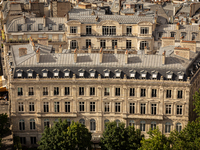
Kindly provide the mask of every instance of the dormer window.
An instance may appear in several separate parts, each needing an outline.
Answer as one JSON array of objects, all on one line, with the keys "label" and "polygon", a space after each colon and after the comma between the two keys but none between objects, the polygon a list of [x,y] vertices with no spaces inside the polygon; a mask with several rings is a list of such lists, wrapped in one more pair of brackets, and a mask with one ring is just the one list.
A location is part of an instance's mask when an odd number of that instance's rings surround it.
[{"label": "dormer window", "polygon": [[147,71],[143,70],[139,72],[141,72],[141,75],[142,79],[146,79],[146,77]]},{"label": "dormer window", "polygon": [[18,24],[18,31],[22,31],[22,24]]},{"label": "dormer window", "polygon": [[158,72],[154,70],[153,72],[152,70],[152,79],[157,79]]},{"label": "dormer window", "polygon": [[183,80],[184,74],[184,72],[180,72],[182,71],[178,72],[178,80]]},{"label": "dormer window", "polygon": [[29,69],[27,70],[28,76],[28,78],[32,78],[33,76],[33,70]]},{"label": "dormer window", "polygon": [[172,80],[173,73],[174,72],[170,71],[165,72],[167,73],[167,78],[168,80]]},{"label": "dormer window", "polygon": [[38,24],[38,30],[42,30],[43,28],[43,24]]},{"label": "dormer window", "polygon": [[52,30],[52,24],[48,24],[48,30]]},{"label": "dormer window", "polygon": [[19,69],[15,72],[17,72],[17,76],[18,78],[22,78],[22,74],[23,70]]},{"label": "dormer window", "polygon": [[54,78],[58,78],[59,76],[59,69],[55,69],[53,70],[54,74]]},{"label": "dormer window", "polygon": [[197,35],[197,33],[193,32],[192,35],[192,40],[195,40]]},{"label": "dormer window", "polygon": [[84,69],[80,69],[78,70],[79,74],[79,77],[82,77],[83,79],[84,75],[85,70]]},{"label": "dormer window", "polygon": [[67,69],[62,70],[64,71],[64,74],[65,78],[70,77],[70,71],[71,70]]},{"label": "dormer window", "polygon": [[115,69],[116,77],[116,78],[120,78],[121,74],[121,70],[117,69],[116,71]]},{"label": "dormer window", "polygon": [[95,69],[91,69],[89,70],[90,74],[90,77],[93,78],[95,77],[96,70]]},{"label": "dormer window", "polygon": [[110,74],[110,70],[106,69],[102,71],[104,71],[104,74],[105,78],[109,78]]},{"label": "dormer window", "polygon": [[59,24],[59,30],[63,30],[63,26],[65,26],[63,24]]},{"label": "dormer window", "polygon": [[171,32],[171,37],[175,37],[176,32],[175,34],[175,32]]},{"label": "dormer window", "polygon": [[135,78],[136,72],[135,70],[131,70],[129,71],[130,75],[130,78]]},{"label": "dormer window", "polygon": [[186,32],[181,32],[181,37],[185,38],[186,34]]},{"label": "dormer window", "polygon": [[43,74],[43,78],[47,78],[48,76],[48,70],[46,69],[44,69],[42,70]]}]

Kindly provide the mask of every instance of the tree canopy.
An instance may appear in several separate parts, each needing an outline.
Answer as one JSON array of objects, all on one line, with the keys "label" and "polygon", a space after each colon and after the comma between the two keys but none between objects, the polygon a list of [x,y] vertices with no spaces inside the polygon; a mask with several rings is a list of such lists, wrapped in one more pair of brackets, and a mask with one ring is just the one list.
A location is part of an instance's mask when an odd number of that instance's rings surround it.
[{"label": "tree canopy", "polygon": [[10,131],[9,126],[9,119],[7,114],[0,114],[0,137],[2,137],[7,133]]}]

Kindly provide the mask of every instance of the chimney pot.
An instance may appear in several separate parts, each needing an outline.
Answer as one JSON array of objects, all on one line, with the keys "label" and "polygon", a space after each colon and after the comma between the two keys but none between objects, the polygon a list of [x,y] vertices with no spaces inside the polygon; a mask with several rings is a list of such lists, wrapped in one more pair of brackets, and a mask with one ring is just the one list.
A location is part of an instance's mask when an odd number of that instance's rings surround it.
[{"label": "chimney pot", "polygon": [[166,60],[165,56],[165,52],[166,54],[165,50],[162,55],[162,64],[165,65],[165,58]]},{"label": "chimney pot", "polygon": [[40,61],[40,48],[38,48],[36,52],[36,58],[38,64]]},{"label": "chimney pot", "polygon": [[46,27],[46,16],[44,14],[43,19],[43,27]]},{"label": "chimney pot", "polygon": [[125,53],[125,64],[128,64],[128,50],[126,50]]},{"label": "chimney pot", "polygon": [[103,48],[101,47],[100,51],[100,55],[99,53],[100,57],[99,60],[101,64],[103,60]]},{"label": "chimney pot", "polygon": [[91,45],[89,45],[88,48],[88,53],[91,53],[92,47],[91,49]]},{"label": "chimney pot", "polygon": [[74,52],[74,62],[77,63],[77,49],[75,49]]},{"label": "chimney pot", "polygon": [[115,45],[114,50],[114,54],[117,54],[117,45]]},{"label": "chimney pot", "polygon": [[180,23],[178,22],[176,26],[176,29],[179,30],[180,28]]},{"label": "chimney pot", "polygon": [[61,44],[59,47],[59,53],[62,53],[63,48]]},{"label": "chimney pot", "polygon": [[147,49],[146,45],[144,49],[145,55],[147,55]]}]

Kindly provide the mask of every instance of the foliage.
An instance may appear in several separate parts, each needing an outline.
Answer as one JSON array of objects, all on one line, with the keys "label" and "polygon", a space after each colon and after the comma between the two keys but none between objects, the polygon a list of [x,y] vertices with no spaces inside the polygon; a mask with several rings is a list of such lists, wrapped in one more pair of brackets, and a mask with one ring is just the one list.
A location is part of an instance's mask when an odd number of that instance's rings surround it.
[{"label": "foliage", "polygon": [[22,145],[21,145],[19,136],[14,136],[13,139],[13,144],[14,150],[22,150]]},{"label": "foliage", "polygon": [[103,149],[112,150],[133,150],[138,148],[139,146],[140,148],[140,140],[142,139],[143,135],[142,136],[140,130],[136,130],[135,132],[134,126],[130,126],[126,128],[124,123],[118,123],[118,126],[116,122],[109,122],[107,123],[106,124],[106,128],[104,132],[103,131],[103,136],[101,139],[101,145]]},{"label": "foliage", "polygon": [[1,144],[2,138],[0,138],[0,149],[2,146],[2,142]]},{"label": "foliage", "polygon": [[0,114],[0,137],[2,137],[7,133],[10,131],[9,126],[9,119],[7,114]]},{"label": "foliage", "polygon": [[194,101],[193,105],[194,104],[195,105],[195,109],[194,110],[197,114],[198,117],[200,117],[200,90],[199,88],[199,92],[196,91],[193,97]]},{"label": "foliage", "polygon": [[141,150],[169,150],[170,148],[170,144],[166,136],[160,132],[158,128],[153,130],[149,129],[151,130],[147,132],[149,134],[149,138],[147,139],[143,138],[141,142],[142,146],[138,149]]}]

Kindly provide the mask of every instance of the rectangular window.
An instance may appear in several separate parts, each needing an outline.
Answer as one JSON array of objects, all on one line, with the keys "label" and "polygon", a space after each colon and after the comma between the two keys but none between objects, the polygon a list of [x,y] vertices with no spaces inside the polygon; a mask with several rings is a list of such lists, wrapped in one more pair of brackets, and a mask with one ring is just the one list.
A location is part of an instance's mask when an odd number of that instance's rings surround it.
[{"label": "rectangular window", "polygon": [[43,24],[38,24],[38,30],[42,30],[43,28]]},{"label": "rectangular window", "polygon": [[156,115],[156,112],[157,104],[151,104],[151,113],[152,115]]},{"label": "rectangular window", "polygon": [[145,97],[146,95],[146,89],[141,89],[141,97]]},{"label": "rectangular window", "polygon": [[20,137],[20,143],[22,144],[26,144],[26,137]]},{"label": "rectangular window", "polygon": [[149,34],[149,28],[147,27],[141,27],[140,30],[140,34]]},{"label": "rectangular window", "polygon": [[109,88],[104,88],[104,96],[109,96],[110,90]]},{"label": "rectangular window", "polygon": [[18,104],[19,108],[19,111],[24,111],[24,106],[23,102],[19,102]]},{"label": "rectangular window", "polygon": [[157,89],[152,89],[152,97],[157,97]]},{"label": "rectangular window", "polygon": [[18,31],[21,31],[22,29],[22,25],[20,24],[18,24]]},{"label": "rectangular window", "polygon": [[77,27],[75,26],[71,26],[70,29],[70,33],[77,33]]},{"label": "rectangular window", "polygon": [[93,95],[95,95],[95,87],[90,87],[90,93],[91,97]]},{"label": "rectangular window", "polygon": [[65,95],[70,95],[70,87],[65,87]]},{"label": "rectangular window", "polygon": [[135,103],[130,103],[130,114],[134,114],[135,112]]},{"label": "rectangular window", "polygon": [[63,30],[64,28],[64,24],[59,24],[59,30]]},{"label": "rectangular window", "polygon": [[146,106],[146,104],[141,104],[141,114],[145,114]]},{"label": "rectangular window", "polygon": [[29,87],[29,96],[35,95],[34,94],[33,87]]},{"label": "rectangular window", "polygon": [[90,102],[90,112],[95,112],[95,102]]},{"label": "rectangular window", "polygon": [[79,95],[84,95],[84,87],[79,87]]},{"label": "rectangular window", "polygon": [[127,26],[126,29],[126,34],[128,35],[132,35],[132,26]]},{"label": "rectangular window", "polygon": [[114,47],[117,46],[117,40],[112,40],[112,49],[116,48]]},{"label": "rectangular window", "polygon": [[31,26],[31,24],[27,24],[27,30],[30,31],[31,31],[32,24]]},{"label": "rectangular window", "polygon": [[65,102],[65,112],[70,112],[70,102]]},{"label": "rectangular window", "polygon": [[43,95],[48,95],[48,87],[43,87]]},{"label": "rectangular window", "polygon": [[18,88],[18,96],[22,96],[23,94],[23,90],[20,86],[20,88]]},{"label": "rectangular window", "polygon": [[170,124],[166,124],[165,127],[165,133],[170,133],[171,125]]},{"label": "rectangular window", "polygon": [[59,87],[54,87],[54,95],[59,95]]},{"label": "rectangular window", "polygon": [[35,111],[34,108],[34,102],[29,102],[29,111]]},{"label": "rectangular window", "polygon": [[120,112],[120,103],[115,103],[115,112]]},{"label": "rectangular window", "polygon": [[48,40],[50,40],[51,42],[52,38],[52,35],[49,34],[48,36]]},{"label": "rectangular window", "polygon": [[54,102],[54,112],[59,112],[59,102]]},{"label": "rectangular window", "polygon": [[171,105],[166,105],[166,114],[171,114]]},{"label": "rectangular window", "polygon": [[102,29],[102,35],[106,36],[105,35],[107,36],[108,35],[116,35],[116,26],[103,26]]},{"label": "rectangular window", "polygon": [[78,44],[76,40],[72,40],[71,43],[71,49],[73,49],[78,48]]},{"label": "rectangular window", "polygon": [[84,111],[84,102],[79,102],[79,111]]},{"label": "rectangular window", "polygon": [[105,102],[105,112],[109,112],[110,108],[110,103],[109,102]]},{"label": "rectangular window", "polygon": [[177,105],[177,115],[182,115],[182,105]]},{"label": "rectangular window", "polygon": [[115,96],[120,96],[120,88],[115,88]]},{"label": "rectangular window", "polygon": [[52,24],[48,24],[48,30],[52,30]]},{"label": "rectangular window", "polygon": [[135,88],[130,88],[130,96],[135,96]]},{"label": "rectangular window", "polygon": [[131,49],[131,42],[132,44],[131,40],[126,40],[126,49]]},{"label": "rectangular window", "polygon": [[62,42],[63,40],[63,35],[60,34],[59,37],[59,41]]},{"label": "rectangular window", "polygon": [[49,103],[48,102],[44,102],[44,112],[49,112]]},{"label": "rectangular window", "polygon": [[171,90],[167,90],[166,93],[166,98],[171,98]]},{"label": "rectangular window", "polygon": [[86,47],[87,49],[90,45],[91,47],[91,39],[86,39]]},{"label": "rectangular window", "polygon": [[31,139],[31,144],[36,144],[36,137],[30,137]]},{"label": "rectangular window", "polygon": [[175,32],[171,32],[171,37],[175,37]]},{"label": "rectangular window", "polygon": [[105,50],[106,46],[106,40],[100,40],[100,48],[104,48]]},{"label": "rectangular window", "polygon": [[183,94],[182,90],[179,90],[178,93],[177,98],[180,99],[182,98],[182,92]]},{"label": "rectangular window", "polygon": [[91,35],[92,33],[92,27],[90,26],[86,26],[86,35]]}]

